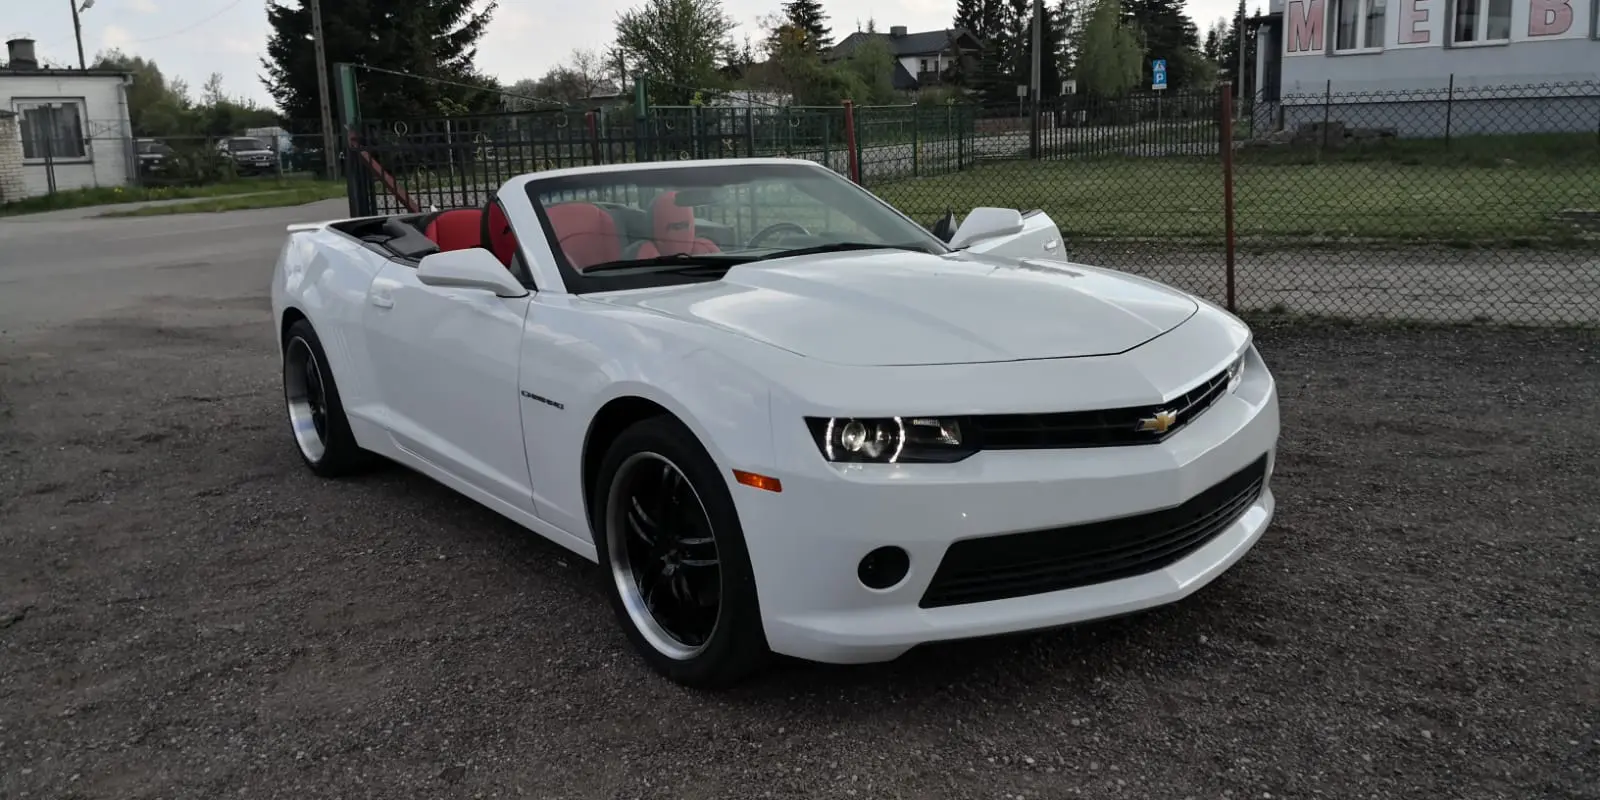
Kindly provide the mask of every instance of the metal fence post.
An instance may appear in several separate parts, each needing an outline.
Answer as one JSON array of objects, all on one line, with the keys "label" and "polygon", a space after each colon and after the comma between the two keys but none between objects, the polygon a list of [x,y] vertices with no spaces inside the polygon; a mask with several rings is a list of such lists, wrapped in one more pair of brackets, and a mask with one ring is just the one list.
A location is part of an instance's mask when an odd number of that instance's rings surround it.
[{"label": "metal fence post", "polygon": [[1451,142],[1451,133],[1453,125],[1453,99],[1454,77],[1452,72],[1449,77],[1447,92],[1445,128],[1444,137],[1444,145],[1447,150]]},{"label": "metal fence post", "polygon": [[911,108],[912,122],[912,177],[920,177],[920,172],[919,164],[921,143],[921,117],[919,104],[913,103]]},{"label": "metal fence post", "polygon": [[1328,150],[1328,129],[1331,122],[1331,79],[1327,79],[1325,90],[1324,113],[1324,123],[1322,131],[1322,151]]},{"label": "metal fence post", "polygon": [[756,157],[755,125],[752,106],[747,105],[745,108],[745,130],[746,152],[746,157]]},{"label": "metal fence post", "polygon": [[1221,84],[1221,135],[1219,144],[1222,158],[1223,176],[1226,276],[1226,307],[1231,312],[1236,312],[1236,265],[1234,187],[1233,180],[1233,126],[1232,87],[1227,81]]}]

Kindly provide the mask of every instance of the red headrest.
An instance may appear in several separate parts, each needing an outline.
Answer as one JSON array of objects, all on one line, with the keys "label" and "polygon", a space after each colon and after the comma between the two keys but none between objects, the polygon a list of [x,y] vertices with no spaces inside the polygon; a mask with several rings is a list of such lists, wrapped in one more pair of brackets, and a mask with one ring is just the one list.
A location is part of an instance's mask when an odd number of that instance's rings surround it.
[{"label": "red headrest", "polygon": [[691,252],[695,245],[695,222],[692,208],[675,204],[676,192],[668,191],[660,195],[653,201],[651,212],[653,227],[653,238],[659,252],[664,255],[672,255]]},{"label": "red headrest", "polygon": [[482,211],[478,209],[452,209],[435,214],[425,226],[424,234],[438,245],[441,251],[461,250],[479,246],[482,241]]}]

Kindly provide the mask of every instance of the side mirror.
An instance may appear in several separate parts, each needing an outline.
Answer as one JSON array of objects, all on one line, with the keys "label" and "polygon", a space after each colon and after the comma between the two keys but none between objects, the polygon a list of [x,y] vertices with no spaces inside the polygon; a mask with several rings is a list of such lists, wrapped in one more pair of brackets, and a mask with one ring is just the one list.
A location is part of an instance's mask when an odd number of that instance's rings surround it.
[{"label": "side mirror", "polygon": [[524,297],[530,293],[503,264],[488,250],[477,247],[429,254],[421,259],[418,266],[418,280],[425,285],[447,288],[476,289],[490,291],[501,297]]},{"label": "side mirror", "polygon": [[1021,212],[1017,210],[991,207],[980,207],[972,210],[962,222],[948,242],[951,247],[957,249],[963,248],[983,239],[1019,233],[1025,228]]},{"label": "side mirror", "polygon": [[949,243],[956,232],[956,222],[953,211],[947,210],[946,214],[930,229],[932,234],[944,242]]}]

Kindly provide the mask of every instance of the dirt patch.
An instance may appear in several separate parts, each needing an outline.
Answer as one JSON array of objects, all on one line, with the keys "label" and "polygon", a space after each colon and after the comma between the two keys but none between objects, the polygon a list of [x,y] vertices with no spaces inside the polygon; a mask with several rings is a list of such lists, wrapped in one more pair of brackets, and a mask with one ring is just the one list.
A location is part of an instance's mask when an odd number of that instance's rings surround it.
[{"label": "dirt patch", "polygon": [[890,665],[846,669],[790,664],[733,693],[703,696],[669,685],[643,669],[614,625],[591,566],[421,477],[396,469],[353,481],[321,482],[300,467],[281,416],[275,364],[259,307],[230,325],[212,308],[199,326],[175,303],[149,313],[50,331],[0,355],[0,696],[0,797],[441,796],[828,798],[1042,797],[1600,797],[1600,459],[1600,337],[1576,333],[1323,330],[1263,330],[1261,346],[1280,383],[1285,413],[1276,527],[1239,567],[1186,602],[1162,611],[1052,634],[929,648]]}]

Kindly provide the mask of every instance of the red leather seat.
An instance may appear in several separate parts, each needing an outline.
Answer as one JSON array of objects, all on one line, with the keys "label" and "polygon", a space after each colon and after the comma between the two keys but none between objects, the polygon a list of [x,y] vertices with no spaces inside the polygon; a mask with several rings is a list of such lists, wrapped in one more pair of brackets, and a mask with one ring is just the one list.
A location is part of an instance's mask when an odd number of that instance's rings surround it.
[{"label": "red leather seat", "polygon": [[580,271],[591,266],[621,259],[621,241],[614,218],[599,207],[588,203],[574,202],[548,207],[546,214],[554,231],[557,245],[574,269]]},{"label": "red leather seat", "polygon": [[450,251],[466,249],[482,246],[482,211],[478,209],[452,209],[436,213],[426,224],[423,233],[438,245],[441,251]]},{"label": "red leather seat", "polygon": [[479,243],[494,254],[502,263],[509,268],[517,248],[517,240],[511,229],[508,218],[500,205],[491,200],[481,218],[482,222]]},{"label": "red leather seat", "polygon": [[717,253],[721,249],[711,240],[696,236],[695,221],[692,208],[675,204],[676,192],[668,191],[658,196],[652,204],[651,211],[653,238],[639,247],[637,258],[646,259],[664,255]]}]

